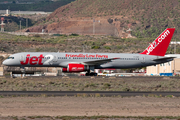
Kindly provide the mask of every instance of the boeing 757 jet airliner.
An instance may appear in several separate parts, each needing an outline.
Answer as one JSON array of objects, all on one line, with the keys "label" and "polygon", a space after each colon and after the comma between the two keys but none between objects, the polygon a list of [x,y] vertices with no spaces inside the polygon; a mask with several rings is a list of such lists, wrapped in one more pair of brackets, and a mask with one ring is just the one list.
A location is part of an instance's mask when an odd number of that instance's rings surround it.
[{"label": "boeing 757 jet airliner", "polygon": [[17,66],[22,68],[27,67],[62,67],[62,72],[87,72],[86,75],[96,75],[96,73],[94,73],[94,69],[101,69],[114,68],[119,69],[132,68],[136,68],[148,66],[168,62],[174,59],[172,58],[174,57],[166,57],[164,56],[166,52],[172,37],[175,30],[175,28],[167,28],[160,36],[141,53],[136,54],[114,53],[62,53],[56,52],[58,53],[52,52],[25,52],[13,54],[4,61],[3,60],[3,65],[10,66]]}]

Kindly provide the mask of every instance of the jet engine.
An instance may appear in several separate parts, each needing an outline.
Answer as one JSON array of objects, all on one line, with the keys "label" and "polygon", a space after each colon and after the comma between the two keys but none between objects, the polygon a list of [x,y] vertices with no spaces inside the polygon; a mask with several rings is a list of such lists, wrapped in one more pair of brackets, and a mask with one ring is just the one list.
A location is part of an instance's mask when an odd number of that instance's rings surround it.
[{"label": "jet engine", "polygon": [[90,70],[89,69],[89,67],[85,65],[81,64],[68,64],[67,68],[64,68],[63,67],[62,72],[82,72]]}]

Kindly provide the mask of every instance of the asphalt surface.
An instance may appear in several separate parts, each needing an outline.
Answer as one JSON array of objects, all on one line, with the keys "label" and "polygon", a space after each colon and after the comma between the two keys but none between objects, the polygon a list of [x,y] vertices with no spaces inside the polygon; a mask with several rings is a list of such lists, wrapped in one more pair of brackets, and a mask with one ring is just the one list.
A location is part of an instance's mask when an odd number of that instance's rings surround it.
[{"label": "asphalt surface", "polygon": [[[83,79],[92,78],[101,78],[105,79],[114,78],[126,78],[124,79],[133,78],[139,78],[143,79],[143,78],[147,80],[149,79],[150,80],[159,78],[163,78],[176,79],[180,79],[180,77],[178,76],[25,76],[28,78],[61,78],[59,79],[64,78],[85,78]],[[11,76],[3,76],[6,78],[11,78]]]},{"label": "asphalt surface", "polygon": [[180,92],[158,92],[160,91],[156,92],[131,92],[115,91],[0,91],[0,96],[8,96],[12,97],[17,96],[94,96],[98,97],[102,96],[107,97],[120,96],[124,97],[137,96],[156,96],[154,95],[161,96],[167,96],[172,95],[170,96],[180,97]]}]

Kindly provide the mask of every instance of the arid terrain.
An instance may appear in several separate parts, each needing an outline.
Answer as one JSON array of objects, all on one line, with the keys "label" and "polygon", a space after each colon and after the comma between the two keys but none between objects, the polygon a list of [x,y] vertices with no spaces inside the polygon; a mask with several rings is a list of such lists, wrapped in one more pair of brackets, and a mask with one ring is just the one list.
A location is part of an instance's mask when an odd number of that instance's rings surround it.
[{"label": "arid terrain", "polygon": [[[71,52],[85,52],[98,53],[96,52],[103,53],[137,53],[141,52],[146,49],[150,42],[154,41],[155,38],[133,38],[125,39],[109,36],[105,36],[99,35],[95,36],[91,35],[76,35],[78,34],[64,35],[57,34],[51,35],[41,34],[37,34],[26,36],[20,36],[3,33],[0,33],[0,53],[6,54],[5,53],[11,54],[19,52]],[[174,45],[169,45],[169,47],[166,53],[170,54],[174,53]],[[180,45],[176,45],[176,54],[180,53]],[[175,39],[172,39],[172,41],[175,41]],[[176,40],[179,41],[177,38]]]},{"label": "arid terrain", "polygon": [[[36,32],[41,34],[36,33],[27,35],[20,35],[18,36],[5,33],[0,33],[0,54],[11,54],[19,52],[81,52],[124,53],[137,53],[142,52],[166,27],[177,27],[172,41],[179,41],[180,23],[179,15],[180,11],[180,0],[158,0],[77,0],[55,10],[52,14],[45,16],[38,15],[28,16],[23,16],[30,22],[27,24],[30,28],[24,29],[26,25],[26,19],[23,20],[22,25],[22,31],[27,33]],[[23,96],[6,96],[0,95],[0,119],[5,120],[55,120],[59,119],[63,120],[70,119],[89,119],[110,120],[108,119],[135,120],[139,119],[146,120],[159,120],[180,119],[180,97],[168,96],[163,97],[154,95],[150,96],[123,97],[121,96],[111,97],[103,96],[82,96],[84,95],[70,97],[64,96],[60,97],[56,97],[44,95],[31,97]],[[103,77],[47,77],[46,76],[38,77],[10,78],[9,73],[5,72],[6,77],[0,77],[0,91],[175,91],[180,92],[180,81],[179,77]],[[5,16],[6,22],[5,31],[14,31],[20,28],[19,17],[11,18]],[[176,52],[174,45],[170,45],[167,51],[168,54],[176,53],[180,54],[180,45],[176,45]],[[0,62],[1,62],[8,56],[0,56]]]},{"label": "arid terrain", "polygon": [[173,77],[175,78],[163,77],[155,77],[157,78],[151,77],[116,77],[78,77],[80,78],[74,77],[47,77],[43,76],[45,77],[36,77],[16,78],[0,78],[0,91],[180,91],[180,82],[179,78]]},{"label": "arid terrain", "polygon": [[[69,120],[71,115],[72,116],[117,116],[114,118],[125,117],[139,117],[137,116],[145,117],[164,116],[164,117],[168,116],[172,116],[176,117],[180,116],[180,99],[178,98],[166,98],[144,97],[127,97],[123,98],[119,97],[11,97],[9,98],[0,98],[0,118],[11,116],[16,116],[16,118],[28,120],[33,118],[39,120],[43,119],[42,120],[46,119],[49,120],[61,118],[61,116],[69,116]],[[32,116],[34,117],[29,117]]]},{"label": "arid terrain", "polygon": [[[159,119],[165,118],[167,119],[171,118],[177,119],[180,115],[180,98],[171,95],[165,97],[153,95],[144,96],[128,97],[124,97],[118,96],[114,97],[86,96],[78,96],[69,97],[65,96],[59,97],[47,97],[46,95],[30,97],[23,96],[19,97],[11,96],[0,96],[0,119],[15,120],[28,120],[32,119],[39,120],[45,120],[68,119],[101,119],[105,120],[109,117],[111,119],[116,118],[122,120],[127,120],[129,116],[132,120],[137,119],[157,119],[154,116],[162,116],[157,118]],[[10,78],[0,77],[0,90],[3,91],[180,91],[180,82],[178,77],[119,77],[121,78],[115,77],[78,77],[36,77],[14,78]]]}]

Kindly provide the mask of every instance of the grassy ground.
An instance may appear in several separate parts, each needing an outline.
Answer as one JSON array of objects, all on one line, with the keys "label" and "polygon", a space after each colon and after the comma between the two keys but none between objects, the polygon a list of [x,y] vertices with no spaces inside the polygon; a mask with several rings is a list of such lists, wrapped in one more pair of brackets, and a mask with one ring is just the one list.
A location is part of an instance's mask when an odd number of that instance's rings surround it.
[{"label": "grassy ground", "polygon": [[[56,51],[62,52],[66,51],[67,52],[83,52],[83,48],[84,48],[84,52],[93,52],[98,53],[96,52],[111,53],[136,53],[141,52],[145,49],[146,49],[150,42],[154,41],[155,38],[149,38],[127,39],[117,38],[110,36],[88,36],[90,35],[84,36],[74,34],[70,35],[62,35],[56,34],[60,36],[56,36],[41,35],[27,36],[18,36],[2,33],[0,33],[0,51],[7,52],[7,53],[28,52],[58,52]],[[173,53],[174,49],[174,45],[170,45],[168,49],[167,53]],[[180,48],[178,44],[176,48],[176,54],[180,53]]]},{"label": "grassy ground", "polygon": [[27,77],[28,78],[17,78],[11,79],[13,78],[0,78],[0,91],[51,91],[180,91],[180,83],[179,79],[175,78],[161,78],[163,77],[156,78],[152,78],[150,77],[146,78],[142,77],[142,78],[138,77],[134,77],[128,78],[124,77],[120,78],[106,78],[100,77],[96,78],[88,78],[84,77],[80,78],[67,78],[49,77],[51,78],[41,77],[31,78]]}]

